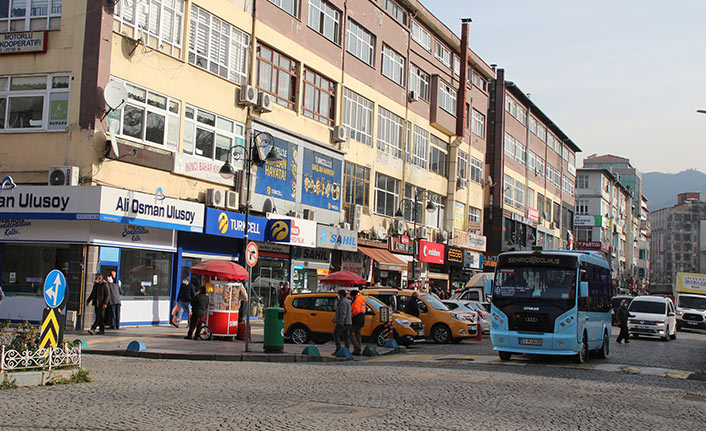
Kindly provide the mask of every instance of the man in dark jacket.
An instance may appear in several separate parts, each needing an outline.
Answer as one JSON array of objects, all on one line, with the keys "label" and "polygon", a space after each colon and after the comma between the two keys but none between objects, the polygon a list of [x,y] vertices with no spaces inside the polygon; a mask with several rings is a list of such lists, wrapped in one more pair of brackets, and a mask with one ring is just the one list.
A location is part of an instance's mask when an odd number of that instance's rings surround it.
[{"label": "man in dark jacket", "polygon": [[107,284],[109,288],[110,294],[109,306],[108,307],[110,318],[108,322],[111,328],[116,329],[120,329],[121,301],[121,296],[123,293],[120,283],[116,278],[116,272],[111,270],[111,275],[107,279]]},{"label": "man in dark jacket", "polygon": [[419,295],[416,290],[408,299],[404,311],[405,313],[418,317],[420,313],[418,303],[418,299]]},{"label": "man in dark jacket", "polygon": [[333,320],[335,327],[333,333],[333,337],[336,347],[336,353],[341,347],[341,337],[343,337],[345,346],[348,350],[350,347],[350,332],[352,324],[351,309],[351,302],[347,299],[345,290],[339,290],[338,295],[339,302],[338,302]]},{"label": "man in dark jacket", "polygon": [[182,319],[184,311],[187,313],[187,319],[190,320],[191,314],[191,301],[196,295],[196,288],[190,281],[188,274],[183,279],[177,298],[177,310],[173,317],[171,324],[177,328],[179,327],[179,323]]},{"label": "man in dark jacket", "polygon": [[209,298],[206,292],[205,286],[201,286],[199,289],[199,293],[191,300],[192,314],[189,323],[189,327],[187,335],[184,339],[197,339],[203,326],[205,323],[209,305]]},{"label": "man in dark jacket", "polygon": [[110,300],[110,290],[104,281],[101,274],[97,274],[95,280],[92,291],[87,300],[87,304],[93,303],[96,317],[95,321],[88,331],[92,336],[97,326],[99,330],[98,334],[103,334],[105,329],[104,322],[104,316]]},{"label": "man in dark jacket", "polygon": [[625,344],[629,343],[628,317],[629,314],[627,308],[627,300],[622,300],[619,307],[616,312],[616,320],[620,328],[620,332],[617,338],[616,342],[620,343],[623,339]]}]

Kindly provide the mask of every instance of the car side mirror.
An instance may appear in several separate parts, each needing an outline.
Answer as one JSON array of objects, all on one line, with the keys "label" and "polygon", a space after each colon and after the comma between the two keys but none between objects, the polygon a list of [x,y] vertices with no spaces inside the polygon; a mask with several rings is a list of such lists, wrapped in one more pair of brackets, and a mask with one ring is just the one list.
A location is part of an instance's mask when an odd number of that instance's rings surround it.
[{"label": "car side mirror", "polygon": [[586,281],[581,281],[579,286],[579,290],[580,290],[579,294],[581,298],[588,298],[589,296],[589,289],[588,282]]},{"label": "car side mirror", "polygon": [[485,294],[489,296],[490,295],[492,295],[493,285],[493,280],[485,280]]}]

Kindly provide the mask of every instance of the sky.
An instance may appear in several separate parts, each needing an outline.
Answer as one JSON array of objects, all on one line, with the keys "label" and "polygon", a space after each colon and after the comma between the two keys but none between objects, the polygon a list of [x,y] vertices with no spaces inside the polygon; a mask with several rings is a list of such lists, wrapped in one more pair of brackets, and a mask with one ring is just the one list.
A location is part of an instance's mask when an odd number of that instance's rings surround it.
[{"label": "sky", "polygon": [[506,79],[515,82],[549,118],[582,149],[577,158],[580,167],[584,156],[609,153],[629,158],[632,165],[642,172],[656,171],[674,173],[694,168],[706,173],[706,115],[695,112],[706,107],[706,0],[610,0],[421,0],[422,4],[451,30],[460,36],[461,18],[470,17],[469,46],[488,64],[495,64],[504,69]]}]

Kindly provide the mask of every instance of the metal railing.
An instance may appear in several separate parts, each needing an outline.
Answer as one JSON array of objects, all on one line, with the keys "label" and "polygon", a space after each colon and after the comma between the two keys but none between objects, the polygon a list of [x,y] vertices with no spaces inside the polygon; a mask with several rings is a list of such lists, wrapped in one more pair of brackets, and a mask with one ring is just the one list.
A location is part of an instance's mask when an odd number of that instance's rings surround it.
[{"label": "metal railing", "polygon": [[64,343],[62,347],[52,348],[41,348],[33,351],[31,350],[19,351],[10,349],[3,345],[0,351],[0,372],[37,369],[47,369],[50,371],[55,368],[71,366],[81,367],[81,345],[74,346]]}]

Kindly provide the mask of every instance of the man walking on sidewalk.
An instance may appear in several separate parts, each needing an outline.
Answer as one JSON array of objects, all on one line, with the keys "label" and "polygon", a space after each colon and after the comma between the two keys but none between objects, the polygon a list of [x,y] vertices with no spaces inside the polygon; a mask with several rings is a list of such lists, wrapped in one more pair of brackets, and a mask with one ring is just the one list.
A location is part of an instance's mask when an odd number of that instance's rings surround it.
[{"label": "man walking on sidewalk", "polygon": [[616,342],[620,343],[623,339],[625,344],[629,343],[628,317],[627,302],[626,300],[621,300],[620,306],[616,312],[616,320],[620,328],[620,332],[617,338]]},{"label": "man walking on sidewalk", "polygon": [[116,279],[116,275],[115,271],[111,271],[111,275],[108,278],[108,285],[110,292],[110,298],[109,302],[110,318],[108,321],[110,327],[114,329],[120,329],[121,300],[121,295],[123,292],[119,283]]},{"label": "man walking on sidewalk", "polygon": [[362,339],[361,329],[365,324],[365,318],[366,302],[364,296],[358,294],[358,290],[352,290],[350,293],[353,301],[351,307],[352,322],[351,331],[351,342],[353,345],[353,355],[361,355]]},{"label": "man walking on sidewalk", "polygon": [[336,346],[336,352],[341,348],[341,337],[344,336],[344,343],[346,348],[350,348],[350,343],[349,339],[352,322],[351,313],[351,303],[346,297],[346,290],[339,290],[338,294],[339,300],[333,320],[335,327],[333,334],[333,338]]},{"label": "man walking on sidewalk", "polygon": [[191,283],[188,275],[183,278],[177,298],[177,310],[172,319],[171,323],[174,327],[179,328],[179,323],[182,319],[184,312],[187,312],[187,321],[190,321],[191,313],[191,301],[196,295],[196,291],[195,286]]},{"label": "man walking on sidewalk", "polygon": [[103,334],[105,329],[105,324],[104,320],[105,314],[110,298],[110,292],[108,287],[104,281],[101,274],[97,274],[95,280],[92,291],[87,300],[87,304],[93,303],[95,312],[95,320],[88,332],[89,334],[93,335],[97,326],[99,330],[98,334]]},{"label": "man walking on sidewalk", "polygon": [[209,298],[206,292],[205,286],[201,286],[199,289],[199,293],[191,300],[192,314],[189,323],[189,327],[187,335],[184,339],[198,339],[201,329],[205,323],[209,305]]}]

